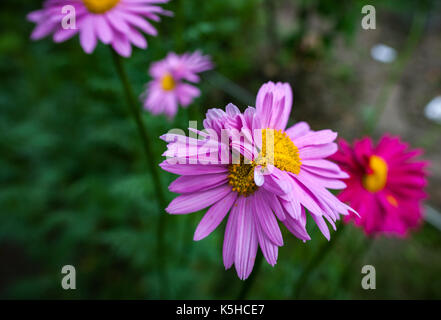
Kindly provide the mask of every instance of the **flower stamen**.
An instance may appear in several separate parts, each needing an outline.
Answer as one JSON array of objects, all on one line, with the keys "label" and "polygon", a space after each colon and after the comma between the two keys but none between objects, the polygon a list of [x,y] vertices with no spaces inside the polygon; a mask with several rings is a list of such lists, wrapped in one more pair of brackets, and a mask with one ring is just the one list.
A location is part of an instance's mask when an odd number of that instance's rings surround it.
[{"label": "flower stamen", "polygon": [[387,164],[384,159],[375,155],[369,156],[369,166],[370,172],[363,177],[363,185],[368,191],[373,192],[377,192],[383,190],[386,184],[387,180],[388,168]]},{"label": "flower stamen", "polygon": [[283,171],[287,171],[296,174],[300,173],[301,161],[298,149],[293,142],[283,130],[262,129],[262,148],[255,160],[250,163],[244,163],[244,159],[241,155],[240,164],[233,164],[229,166],[229,183],[232,187],[234,191],[238,192],[240,195],[247,196],[255,192],[258,188],[254,180],[254,170],[256,166],[260,166],[264,168],[269,164],[274,166]]},{"label": "flower stamen", "polygon": [[162,89],[166,91],[170,91],[174,89],[176,85],[175,81],[173,77],[170,73],[166,73],[162,78],[161,81],[161,85]]}]

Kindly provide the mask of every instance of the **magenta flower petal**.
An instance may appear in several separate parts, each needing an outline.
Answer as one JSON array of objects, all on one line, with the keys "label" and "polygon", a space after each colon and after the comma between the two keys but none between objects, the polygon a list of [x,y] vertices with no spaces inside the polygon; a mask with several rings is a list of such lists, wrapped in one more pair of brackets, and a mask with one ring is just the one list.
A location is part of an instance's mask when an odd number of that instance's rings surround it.
[{"label": "magenta flower petal", "polygon": [[95,27],[99,40],[105,44],[108,44],[112,42],[113,38],[113,32],[109,24],[104,16],[96,16],[94,20]]},{"label": "magenta flower petal", "polygon": [[302,207],[302,211],[301,214],[302,218],[300,219],[295,219],[290,216],[291,215],[287,215],[287,217],[283,222],[283,223],[292,234],[298,238],[304,241],[310,240],[311,239],[306,229],[306,214],[304,209]]},{"label": "magenta flower petal", "polygon": [[260,225],[261,229],[267,238],[272,241],[275,245],[279,246],[283,246],[283,240],[281,232],[277,222],[277,220],[270,207],[262,198],[260,192],[257,192],[255,196],[251,196],[251,201],[250,202],[254,204],[254,208],[255,216]]},{"label": "magenta flower petal", "polygon": [[330,233],[327,225],[325,221],[322,216],[314,215],[312,215],[313,218],[320,230],[325,237],[329,242],[330,239]]},{"label": "magenta flower petal", "polygon": [[225,231],[223,246],[223,260],[225,268],[227,269],[231,268],[234,262],[235,257],[236,243],[238,229],[237,224],[238,213],[239,209],[236,200],[236,202],[232,207],[227,223]]},{"label": "magenta flower petal", "polygon": [[268,239],[262,230],[260,224],[256,222],[255,225],[258,241],[259,246],[261,249],[264,257],[268,263],[272,266],[273,266],[277,263],[278,251],[278,246]]},{"label": "magenta flower petal", "polygon": [[308,124],[305,122],[299,122],[286,130],[287,135],[293,140],[306,134],[309,132],[310,132],[310,128]]},{"label": "magenta flower petal", "polygon": [[225,173],[229,170],[226,166],[220,165],[213,165],[191,164],[171,164],[166,160],[159,164],[161,168],[171,173],[182,175],[197,175],[195,176],[206,174]]},{"label": "magenta flower petal", "polygon": [[257,113],[261,115],[261,119],[263,128],[285,129],[291,111],[292,103],[292,91],[290,86],[285,83],[278,83],[268,82],[261,87],[256,98],[256,105]]},{"label": "magenta flower petal", "polygon": [[226,173],[219,173],[215,174],[209,174],[201,175],[197,181],[193,176],[182,176],[178,178],[170,184],[169,189],[171,192],[180,193],[191,193],[196,192],[202,190],[207,190],[224,184],[228,182],[228,177]]},{"label": "magenta flower petal", "polygon": [[235,257],[235,265],[238,276],[241,280],[245,280],[249,275],[253,268],[258,245],[257,234],[254,223],[253,215],[251,210],[248,210],[247,203],[249,199],[241,197],[237,200],[238,209],[236,226],[237,228],[236,240]]},{"label": "magenta flower petal", "polygon": [[301,159],[307,160],[316,159],[320,159],[328,157],[334,154],[338,149],[337,144],[335,143],[327,143],[327,144],[315,146],[309,146],[302,148],[299,150]]},{"label": "magenta flower petal", "polygon": [[234,202],[236,201],[237,195],[235,192],[230,192],[225,198],[219,201],[212,206],[210,208],[204,216],[197,227],[194,236],[194,240],[198,241],[208,236],[214,230],[215,230],[225,217],[231,208]]},{"label": "magenta flower petal", "polygon": [[337,137],[337,133],[330,130],[322,130],[320,131],[310,132],[300,137],[293,139],[293,141],[298,148],[306,147],[307,146],[324,144],[333,142],[336,138]]},{"label": "magenta flower petal", "polygon": [[262,192],[261,194],[263,197],[265,202],[266,200],[277,217],[280,221],[284,221],[286,218],[283,207],[282,206],[277,196],[272,193],[266,192]]},{"label": "magenta flower petal", "polygon": [[97,44],[97,36],[95,33],[94,26],[94,22],[92,17],[86,17],[82,22],[81,28],[80,31],[80,42],[82,47],[85,52],[89,54],[92,53],[95,48]]},{"label": "magenta flower petal", "polygon": [[201,210],[209,206],[218,201],[227,195],[232,190],[228,186],[224,185],[215,188],[200,192],[192,193],[179,196],[172,201],[166,209],[167,212],[173,214],[185,214],[190,213]]}]

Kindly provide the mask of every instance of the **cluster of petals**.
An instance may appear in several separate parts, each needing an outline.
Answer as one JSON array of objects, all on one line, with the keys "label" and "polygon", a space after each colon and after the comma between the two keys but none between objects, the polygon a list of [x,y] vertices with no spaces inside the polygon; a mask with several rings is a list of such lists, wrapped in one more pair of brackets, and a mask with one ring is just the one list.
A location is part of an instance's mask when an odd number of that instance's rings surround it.
[{"label": "cluster of petals", "polygon": [[130,56],[132,51],[132,45],[143,49],[147,48],[147,42],[140,31],[153,36],[157,36],[157,31],[147,19],[154,21],[160,21],[160,15],[172,16],[171,12],[164,9],[157,5],[166,3],[170,0],[45,0],[42,9],[28,13],[28,20],[34,22],[36,26],[31,35],[31,39],[37,40],[52,34],[54,42],[64,42],[79,33],[81,47],[87,53],[92,53],[97,45],[98,40],[105,44],[111,45],[119,55],[126,57]]}]

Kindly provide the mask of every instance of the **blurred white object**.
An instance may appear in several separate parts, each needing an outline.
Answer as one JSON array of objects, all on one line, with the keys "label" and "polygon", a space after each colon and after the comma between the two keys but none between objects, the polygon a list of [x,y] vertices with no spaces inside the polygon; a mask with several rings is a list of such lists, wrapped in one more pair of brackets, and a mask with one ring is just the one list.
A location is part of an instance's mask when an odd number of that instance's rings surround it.
[{"label": "blurred white object", "polygon": [[438,123],[441,123],[441,96],[437,96],[428,103],[425,108],[425,116],[429,119]]},{"label": "blurred white object", "polygon": [[397,53],[395,49],[386,45],[382,44],[375,44],[371,49],[371,55],[373,59],[379,61],[383,63],[390,63],[394,61],[396,59]]},{"label": "blurred white object", "polygon": [[435,227],[441,231],[441,214],[432,207],[428,205],[426,205],[425,208],[425,217],[424,215],[425,220]]}]

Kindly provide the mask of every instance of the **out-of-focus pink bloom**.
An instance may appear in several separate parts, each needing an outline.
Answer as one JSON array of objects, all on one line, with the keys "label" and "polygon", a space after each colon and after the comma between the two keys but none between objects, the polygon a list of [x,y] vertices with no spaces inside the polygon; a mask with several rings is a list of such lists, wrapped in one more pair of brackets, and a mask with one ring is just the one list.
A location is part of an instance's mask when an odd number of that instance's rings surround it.
[{"label": "out-of-focus pink bloom", "polygon": [[[243,114],[235,105],[229,104],[224,111],[220,109],[209,109],[203,127],[219,136],[226,130],[233,140],[214,140],[204,132],[199,132],[203,139],[197,139],[168,133],[161,138],[169,143],[165,156],[170,157],[159,165],[165,170],[180,175],[169,187],[170,191],[181,194],[170,203],[166,210],[172,214],[186,214],[209,208],[195,231],[194,240],[206,238],[228,215],[223,247],[223,262],[228,270],[234,263],[239,279],[246,279],[252,271],[258,247],[260,247],[267,262],[273,266],[277,263],[278,247],[284,244],[278,220],[295,236],[304,241],[311,239],[306,230],[306,208],[326,238],[331,238],[326,220],[334,227],[341,214],[346,215],[351,209],[326,189],[341,189],[346,186],[340,179],[348,176],[335,164],[325,159],[337,151],[337,145],[333,142],[338,134],[330,130],[312,131],[306,122],[300,122],[286,129],[292,105],[292,92],[289,84],[269,82],[261,87],[257,96],[256,108],[248,107]],[[225,161],[225,149],[232,155],[236,155],[240,161]],[[214,151],[207,162],[207,145]],[[264,143],[269,136],[273,136],[273,144]],[[244,143],[237,139],[240,134]]]},{"label": "out-of-focus pink bloom", "polygon": [[[173,15],[156,4],[166,3],[170,0],[46,0],[42,9],[28,14],[28,21],[36,23],[36,27],[32,33],[31,38],[37,40],[52,34],[54,42],[62,42],[68,40],[79,32],[80,43],[84,51],[89,54],[93,52],[99,40],[105,44],[109,44],[122,56],[127,57],[131,55],[131,44],[143,49],[147,48],[147,42],[139,30],[153,36],[157,36],[157,30],[146,20],[160,21],[159,15]],[[70,11],[66,10],[68,5],[75,9],[75,28],[66,28],[62,25],[69,17]]]},{"label": "out-of-focus pink bloom", "polygon": [[357,141],[351,146],[344,140],[339,141],[341,149],[331,158],[341,165],[342,169],[348,173],[350,177],[345,181],[348,187],[339,195],[340,200],[347,202],[358,212],[360,216],[350,215],[345,220],[352,221],[358,226],[362,227],[367,235],[392,234],[402,237],[406,236],[410,228],[417,227],[422,220],[422,211],[421,200],[427,196],[424,190],[427,182],[424,170],[428,162],[414,160],[415,157],[421,154],[422,150],[410,150],[408,145],[396,137],[385,135],[380,140],[377,146],[373,145],[371,138],[367,137]]},{"label": "out-of-focus pink bloom", "polygon": [[172,52],[167,55],[165,59],[152,64],[149,73],[154,79],[147,84],[147,88],[142,97],[144,101],[144,108],[148,110],[153,114],[164,114],[171,119],[175,116],[178,110],[178,105],[185,107],[191,104],[194,99],[200,95],[200,90],[187,82],[198,83],[200,80],[198,73],[212,69],[213,65],[209,56],[202,55],[200,51],[192,53],[186,53],[182,55],[178,55]]}]

